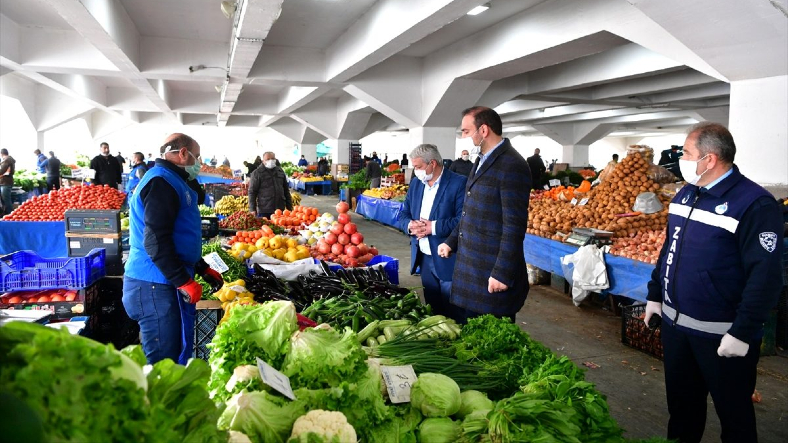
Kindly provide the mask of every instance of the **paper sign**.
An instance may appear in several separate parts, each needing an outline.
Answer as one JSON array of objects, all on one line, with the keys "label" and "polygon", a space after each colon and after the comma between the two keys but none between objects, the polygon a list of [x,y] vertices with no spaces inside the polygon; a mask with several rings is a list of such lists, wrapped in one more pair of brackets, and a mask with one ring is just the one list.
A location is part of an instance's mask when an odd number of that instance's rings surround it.
[{"label": "paper sign", "polygon": [[578,201],[576,198],[574,198],[571,200],[571,204],[573,205],[577,205]]},{"label": "paper sign", "polygon": [[411,365],[403,366],[381,366],[380,368],[390,399],[392,403],[405,403],[410,402],[410,393],[412,385],[417,381],[416,375]]},{"label": "paper sign", "polygon": [[213,269],[220,274],[225,272],[230,269],[226,264],[216,252],[212,252],[203,257],[205,261],[209,266],[209,267]]},{"label": "paper sign", "polygon": [[552,187],[556,187],[561,185],[561,184],[560,180],[556,179],[552,179],[550,180],[549,181],[549,186]]},{"label": "paper sign", "polygon": [[78,241],[70,241],[69,244],[70,248],[74,249],[78,249],[81,247],[81,243]]},{"label": "paper sign", "polygon": [[264,361],[257,357],[257,365],[263,382],[275,390],[292,400],[297,400],[292,390],[290,383],[289,378],[269,365]]},{"label": "paper sign", "polygon": [[588,202],[588,198],[583,198],[578,204],[579,206],[583,206],[587,204]]},{"label": "paper sign", "polygon": [[113,243],[113,239],[109,238],[104,238],[103,241],[103,243],[107,244],[111,244]]}]

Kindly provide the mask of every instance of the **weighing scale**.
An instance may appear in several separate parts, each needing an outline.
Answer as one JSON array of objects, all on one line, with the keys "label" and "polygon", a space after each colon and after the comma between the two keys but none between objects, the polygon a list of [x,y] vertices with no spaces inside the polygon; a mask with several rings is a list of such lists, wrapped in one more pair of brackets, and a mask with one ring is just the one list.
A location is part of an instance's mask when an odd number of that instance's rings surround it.
[{"label": "weighing scale", "polygon": [[613,232],[591,228],[573,228],[573,231],[563,242],[580,247],[589,244],[594,244],[600,247],[612,244],[612,240]]}]

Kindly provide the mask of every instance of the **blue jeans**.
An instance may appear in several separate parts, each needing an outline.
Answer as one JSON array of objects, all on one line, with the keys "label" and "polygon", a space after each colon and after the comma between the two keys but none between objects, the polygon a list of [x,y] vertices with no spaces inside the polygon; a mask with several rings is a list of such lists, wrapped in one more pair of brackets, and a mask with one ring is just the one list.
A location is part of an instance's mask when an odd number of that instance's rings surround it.
[{"label": "blue jeans", "polygon": [[122,301],[128,316],[139,323],[142,347],[150,365],[167,358],[184,365],[192,353],[194,322],[194,305],[184,303],[174,286],[138,280],[128,277],[124,277],[123,296]]},{"label": "blue jeans", "polygon": [[13,203],[11,198],[11,194],[12,186],[10,185],[2,185],[0,188],[0,200],[2,200],[3,208],[0,212],[0,216],[6,215],[11,213],[13,208]]}]

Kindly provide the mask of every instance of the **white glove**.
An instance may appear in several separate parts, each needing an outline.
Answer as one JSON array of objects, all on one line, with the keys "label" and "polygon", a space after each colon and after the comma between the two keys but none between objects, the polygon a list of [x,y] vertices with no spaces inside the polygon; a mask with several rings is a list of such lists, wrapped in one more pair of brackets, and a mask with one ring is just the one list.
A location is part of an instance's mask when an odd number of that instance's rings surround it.
[{"label": "white glove", "polygon": [[645,312],[644,322],[648,327],[649,321],[654,314],[661,316],[662,312],[662,304],[658,302],[647,301]]},{"label": "white glove", "polygon": [[726,333],[721,340],[720,345],[718,348],[717,352],[720,357],[744,357],[747,353],[749,349],[749,344],[738,339],[729,334]]}]

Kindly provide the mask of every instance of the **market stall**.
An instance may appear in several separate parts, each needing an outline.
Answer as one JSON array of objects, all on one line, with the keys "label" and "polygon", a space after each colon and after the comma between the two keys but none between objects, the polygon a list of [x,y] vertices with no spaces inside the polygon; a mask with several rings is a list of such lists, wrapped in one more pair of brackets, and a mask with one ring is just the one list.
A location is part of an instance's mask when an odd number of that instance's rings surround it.
[{"label": "market stall", "polygon": [[356,207],[355,212],[365,217],[389,226],[397,227],[397,219],[404,203],[367,196],[362,194],[356,197]]},{"label": "market stall", "polygon": [[63,221],[36,221],[32,222],[0,221],[0,256],[21,250],[37,251],[40,256],[49,258],[66,256],[67,251],[67,243],[65,235],[65,227]]},{"label": "market stall", "polygon": [[198,183],[202,185],[209,184],[224,184],[228,185],[240,183],[240,180],[233,178],[224,177],[219,175],[201,173],[197,175],[197,179]]}]

